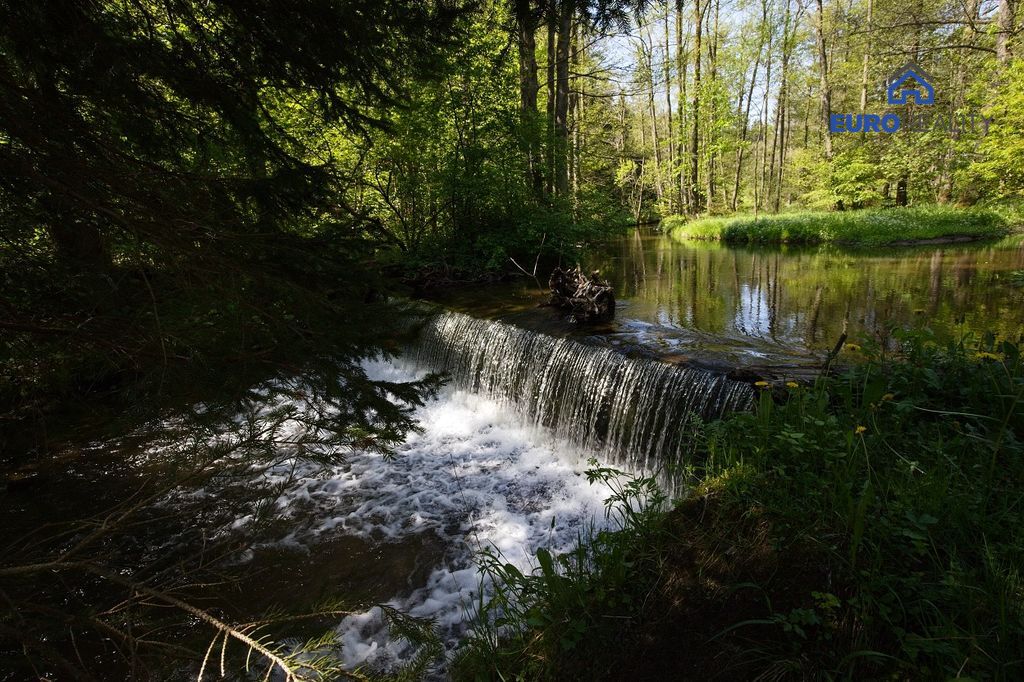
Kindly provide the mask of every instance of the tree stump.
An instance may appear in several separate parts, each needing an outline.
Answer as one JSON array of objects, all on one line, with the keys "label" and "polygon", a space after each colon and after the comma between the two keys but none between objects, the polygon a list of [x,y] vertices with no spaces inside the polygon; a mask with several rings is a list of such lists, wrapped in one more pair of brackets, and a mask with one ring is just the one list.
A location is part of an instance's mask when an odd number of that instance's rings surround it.
[{"label": "tree stump", "polygon": [[580,323],[603,322],[613,320],[615,311],[615,299],[613,290],[609,282],[601,279],[597,270],[588,277],[577,267],[568,271],[556,267],[549,278],[549,285],[551,293],[549,304],[570,311],[574,320]]}]

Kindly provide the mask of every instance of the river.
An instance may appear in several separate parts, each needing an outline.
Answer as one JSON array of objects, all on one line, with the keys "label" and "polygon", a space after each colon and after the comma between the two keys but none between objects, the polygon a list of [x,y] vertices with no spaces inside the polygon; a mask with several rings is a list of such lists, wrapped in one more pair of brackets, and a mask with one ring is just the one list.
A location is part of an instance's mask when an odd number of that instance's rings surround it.
[{"label": "river", "polygon": [[[387,603],[410,614],[434,619],[449,651],[463,638],[484,584],[474,562],[474,553],[488,547],[522,570],[531,570],[537,548],[568,549],[581,534],[608,526],[603,504],[608,492],[582,475],[591,457],[635,473],[652,473],[672,487],[671,468],[685,463],[693,413],[708,419],[751,407],[754,392],[750,384],[731,375],[738,366],[775,378],[808,376],[845,329],[852,341],[867,337],[888,345],[893,327],[929,326],[939,343],[988,330],[1016,340],[1024,327],[1024,239],[1013,238],[991,243],[857,251],[833,247],[756,249],[678,242],[651,230],[638,230],[591,252],[583,266],[598,270],[613,283],[620,303],[615,321],[600,328],[580,328],[543,303],[546,294],[530,279],[444,292],[439,299],[449,310],[428,322],[418,343],[397,361],[366,361],[369,375],[393,381],[413,380],[431,369],[449,372],[451,383],[414,413],[423,428],[400,446],[394,459],[356,450],[345,463],[324,471],[289,459],[262,475],[282,485],[273,503],[283,519],[275,534],[231,559],[259,576],[231,598],[250,614],[277,603],[301,610],[327,595],[346,595],[359,604]],[[411,655],[407,645],[389,640],[378,609],[366,609],[335,623],[347,666],[389,667]],[[29,498],[6,502],[26,519],[41,517]],[[246,517],[231,519],[225,531],[245,529]]]},{"label": "river", "polygon": [[929,327],[939,343],[957,339],[963,334],[993,332],[1004,338],[1018,339],[1024,326],[1024,236],[1013,236],[999,241],[875,249],[855,249],[830,245],[810,247],[733,247],[714,242],[677,241],[652,229],[635,229],[622,238],[592,251],[582,265],[610,280],[620,301],[615,322],[600,329],[581,329],[537,306],[547,296],[527,277],[511,283],[454,292],[440,299],[448,306],[476,316],[501,319],[536,331],[655,354],[670,362],[773,368],[785,376],[787,366],[815,365],[846,328],[851,341],[890,342],[889,328]]},{"label": "river", "polygon": [[[414,614],[437,618],[451,648],[463,634],[481,583],[471,556],[482,547],[495,546],[520,568],[529,569],[537,547],[567,548],[580,528],[603,524],[602,491],[586,484],[579,475],[592,455],[630,472],[657,474],[670,486],[666,470],[685,462],[690,412],[709,419],[752,405],[750,384],[729,379],[727,370],[745,366],[775,377],[807,376],[846,329],[849,339],[891,344],[892,329],[928,326],[939,343],[991,331],[1017,339],[1024,327],[1024,239],[1012,238],[996,243],[862,250],[832,247],[756,249],[678,242],[652,230],[641,229],[592,252],[583,266],[611,280],[620,301],[615,321],[600,328],[579,328],[557,310],[541,306],[547,295],[531,279],[444,292],[439,298],[449,310],[428,324],[419,343],[399,365],[385,368],[409,376],[427,367],[451,373],[452,386],[419,412],[426,431],[410,439],[395,463],[370,465],[356,457],[350,470],[315,486],[325,510],[334,510],[340,488],[353,497],[354,517],[324,511],[319,539],[339,532],[371,535],[375,542],[396,543],[418,534],[442,539],[437,565],[391,597],[391,603]],[[340,623],[350,665],[400,660],[404,649],[389,644],[373,612]],[[369,532],[361,514],[384,516],[390,521]]]}]

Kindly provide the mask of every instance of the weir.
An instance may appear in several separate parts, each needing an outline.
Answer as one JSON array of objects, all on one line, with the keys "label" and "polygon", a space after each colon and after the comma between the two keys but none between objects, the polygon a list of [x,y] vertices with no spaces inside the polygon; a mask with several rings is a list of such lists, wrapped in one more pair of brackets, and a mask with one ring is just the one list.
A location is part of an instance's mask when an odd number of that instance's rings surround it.
[{"label": "weir", "polygon": [[570,339],[552,337],[496,321],[476,318],[448,311],[433,318],[422,331],[420,342],[409,353],[419,365],[449,373],[456,387],[485,395],[515,409],[524,420],[551,430],[557,438],[601,455],[604,460],[638,471],[666,473],[683,461],[695,415],[706,420],[753,407],[753,387],[706,370],[672,365],[654,360],[628,357],[612,350],[583,344]]}]

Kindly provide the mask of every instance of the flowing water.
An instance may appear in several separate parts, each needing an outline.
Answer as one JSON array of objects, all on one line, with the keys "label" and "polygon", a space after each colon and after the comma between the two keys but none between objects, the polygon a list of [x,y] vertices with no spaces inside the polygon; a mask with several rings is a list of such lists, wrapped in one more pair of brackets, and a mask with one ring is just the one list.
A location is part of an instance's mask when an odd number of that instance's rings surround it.
[{"label": "flowing water", "polygon": [[567,338],[557,338],[499,322],[478,319],[460,313],[445,313],[430,321],[410,355],[422,366],[447,371],[458,386],[514,406],[526,423],[549,429],[555,437],[601,454],[607,460],[625,465],[630,471],[654,473],[680,461],[692,417],[715,419],[730,411],[748,409],[754,399],[751,386],[720,374],[643,358],[632,358],[610,349],[592,346]]},{"label": "flowing water", "polygon": [[[302,471],[277,501],[279,508],[296,519],[286,537],[277,542],[315,555],[319,542],[339,534],[373,543],[402,543],[426,535],[440,541],[432,555],[416,543],[409,550],[436,563],[432,568],[405,564],[410,584],[386,601],[410,615],[433,619],[452,648],[465,633],[475,602],[490,589],[474,565],[473,554],[489,547],[523,571],[532,570],[537,548],[567,551],[583,532],[607,525],[602,503],[609,490],[588,484],[582,474],[592,457],[631,473],[657,475],[667,489],[673,486],[672,466],[683,461],[694,417],[711,418],[750,407],[754,393],[749,385],[712,372],[641,358],[632,358],[612,350],[456,313],[442,313],[431,320],[401,362],[368,364],[370,375],[393,381],[412,380],[427,371],[446,371],[450,386],[416,412],[424,431],[409,438],[391,462],[369,453],[354,453],[343,466],[330,471]],[[404,643],[389,641],[379,609],[347,617],[338,627],[348,665],[392,666],[412,653]],[[281,477],[295,478],[294,462],[283,463]]]},{"label": "flowing water", "polygon": [[[671,468],[685,461],[693,416],[712,418],[749,407],[754,396],[749,384],[729,377],[736,366],[784,376],[814,369],[845,327],[853,338],[869,334],[884,341],[891,326],[929,326],[940,340],[989,330],[1016,339],[1024,326],[1024,246],[1019,238],[992,244],[939,246],[858,252],[832,248],[758,250],[676,242],[650,231],[638,230],[591,255],[585,266],[600,269],[615,287],[620,304],[616,321],[602,327],[579,328],[554,309],[537,307],[546,295],[528,280],[447,293],[444,301],[450,310],[428,321],[418,342],[399,361],[367,363],[370,375],[392,381],[414,380],[428,371],[447,371],[451,383],[414,413],[421,426],[389,461],[372,452],[353,452],[345,464],[324,471],[286,460],[265,475],[282,483],[276,506],[285,519],[278,536],[265,538],[240,560],[252,566],[253,583],[240,596],[255,612],[279,603],[301,609],[332,593],[357,597],[363,603],[386,602],[413,615],[434,618],[450,649],[465,635],[472,607],[486,586],[473,562],[474,553],[490,547],[522,570],[531,570],[537,548],[568,549],[582,532],[607,525],[603,504],[609,491],[589,484],[583,474],[591,457],[637,473],[654,473],[671,486]],[[389,640],[377,609],[346,617],[337,626],[347,665],[390,666],[411,653],[402,643]]]},{"label": "flowing water", "polygon": [[[265,547],[278,557],[285,550],[292,564],[315,562],[324,545],[339,537],[355,538],[370,546],[403,546],[405,555],[416,558],[405,562],[370,560],[356,571],[365,574],[395,573],[368,596],[413,616],[433,619],[450,650],[466,632],[467,623],[481,590],[489,590],[473,561],[475,553],[488,548],[523,570],[531,570],[537,547],[567,551],[580,534],[608,524],[603,512],[607,489],[590,485],[582,474],[592,453],[553,437],[550,432],[524,423],[504,402],[450,386],[415,412],[424,430],[411,435],[390,461],[372,453],[354,452],[344,465],[325,472],[310,467],[296,476],[291,463],[283,463],[278,475],[294,479],[276,502],[282,512],[292,519],[287,535]],[[337,627],[347,665],[385,668],[404,661],[413,651],[403,642],[390,640],[378,608],[345,618]],[[391,381],[406,381],[421,377],[424,369],[406,362],[374,362],[367,365],[370,376]],[[344,591],[347,585],[335,583],[335,589]]]}]

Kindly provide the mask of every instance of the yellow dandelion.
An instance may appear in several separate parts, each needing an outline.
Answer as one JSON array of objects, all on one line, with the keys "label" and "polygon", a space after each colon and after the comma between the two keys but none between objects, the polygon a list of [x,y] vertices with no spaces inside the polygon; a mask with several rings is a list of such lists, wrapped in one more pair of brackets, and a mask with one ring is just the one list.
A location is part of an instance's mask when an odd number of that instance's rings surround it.
[{"label": "yellow dandelion", "polygon": [[882,401],[889,401],[894,399],[894,394],[890,393],[887,393],[882,396]]},{"label": "yellow dandelion", "polygon": [[799,384],[795,382],[791,381],[790,381],[786,383],[786,386],[791,389],[795,389],[799,387]]},{"label": "yellow dandelion", "polygon": [[867,427],[866,427],[862,425],[858,425],[855,430],[856,434],[861,434],[867,431]]},{"label": "yellow dandelion", "polygon": [[757,387],[762,388],[766,388],[770,386],[769,382],[765,381],[758,381],[753,384]]},{"label": "yellow dandelion", "polygon": [[844,348],[850,351],[856,352],[861,350],[861,346],[857,344],[853,343],[845,343]]}]

